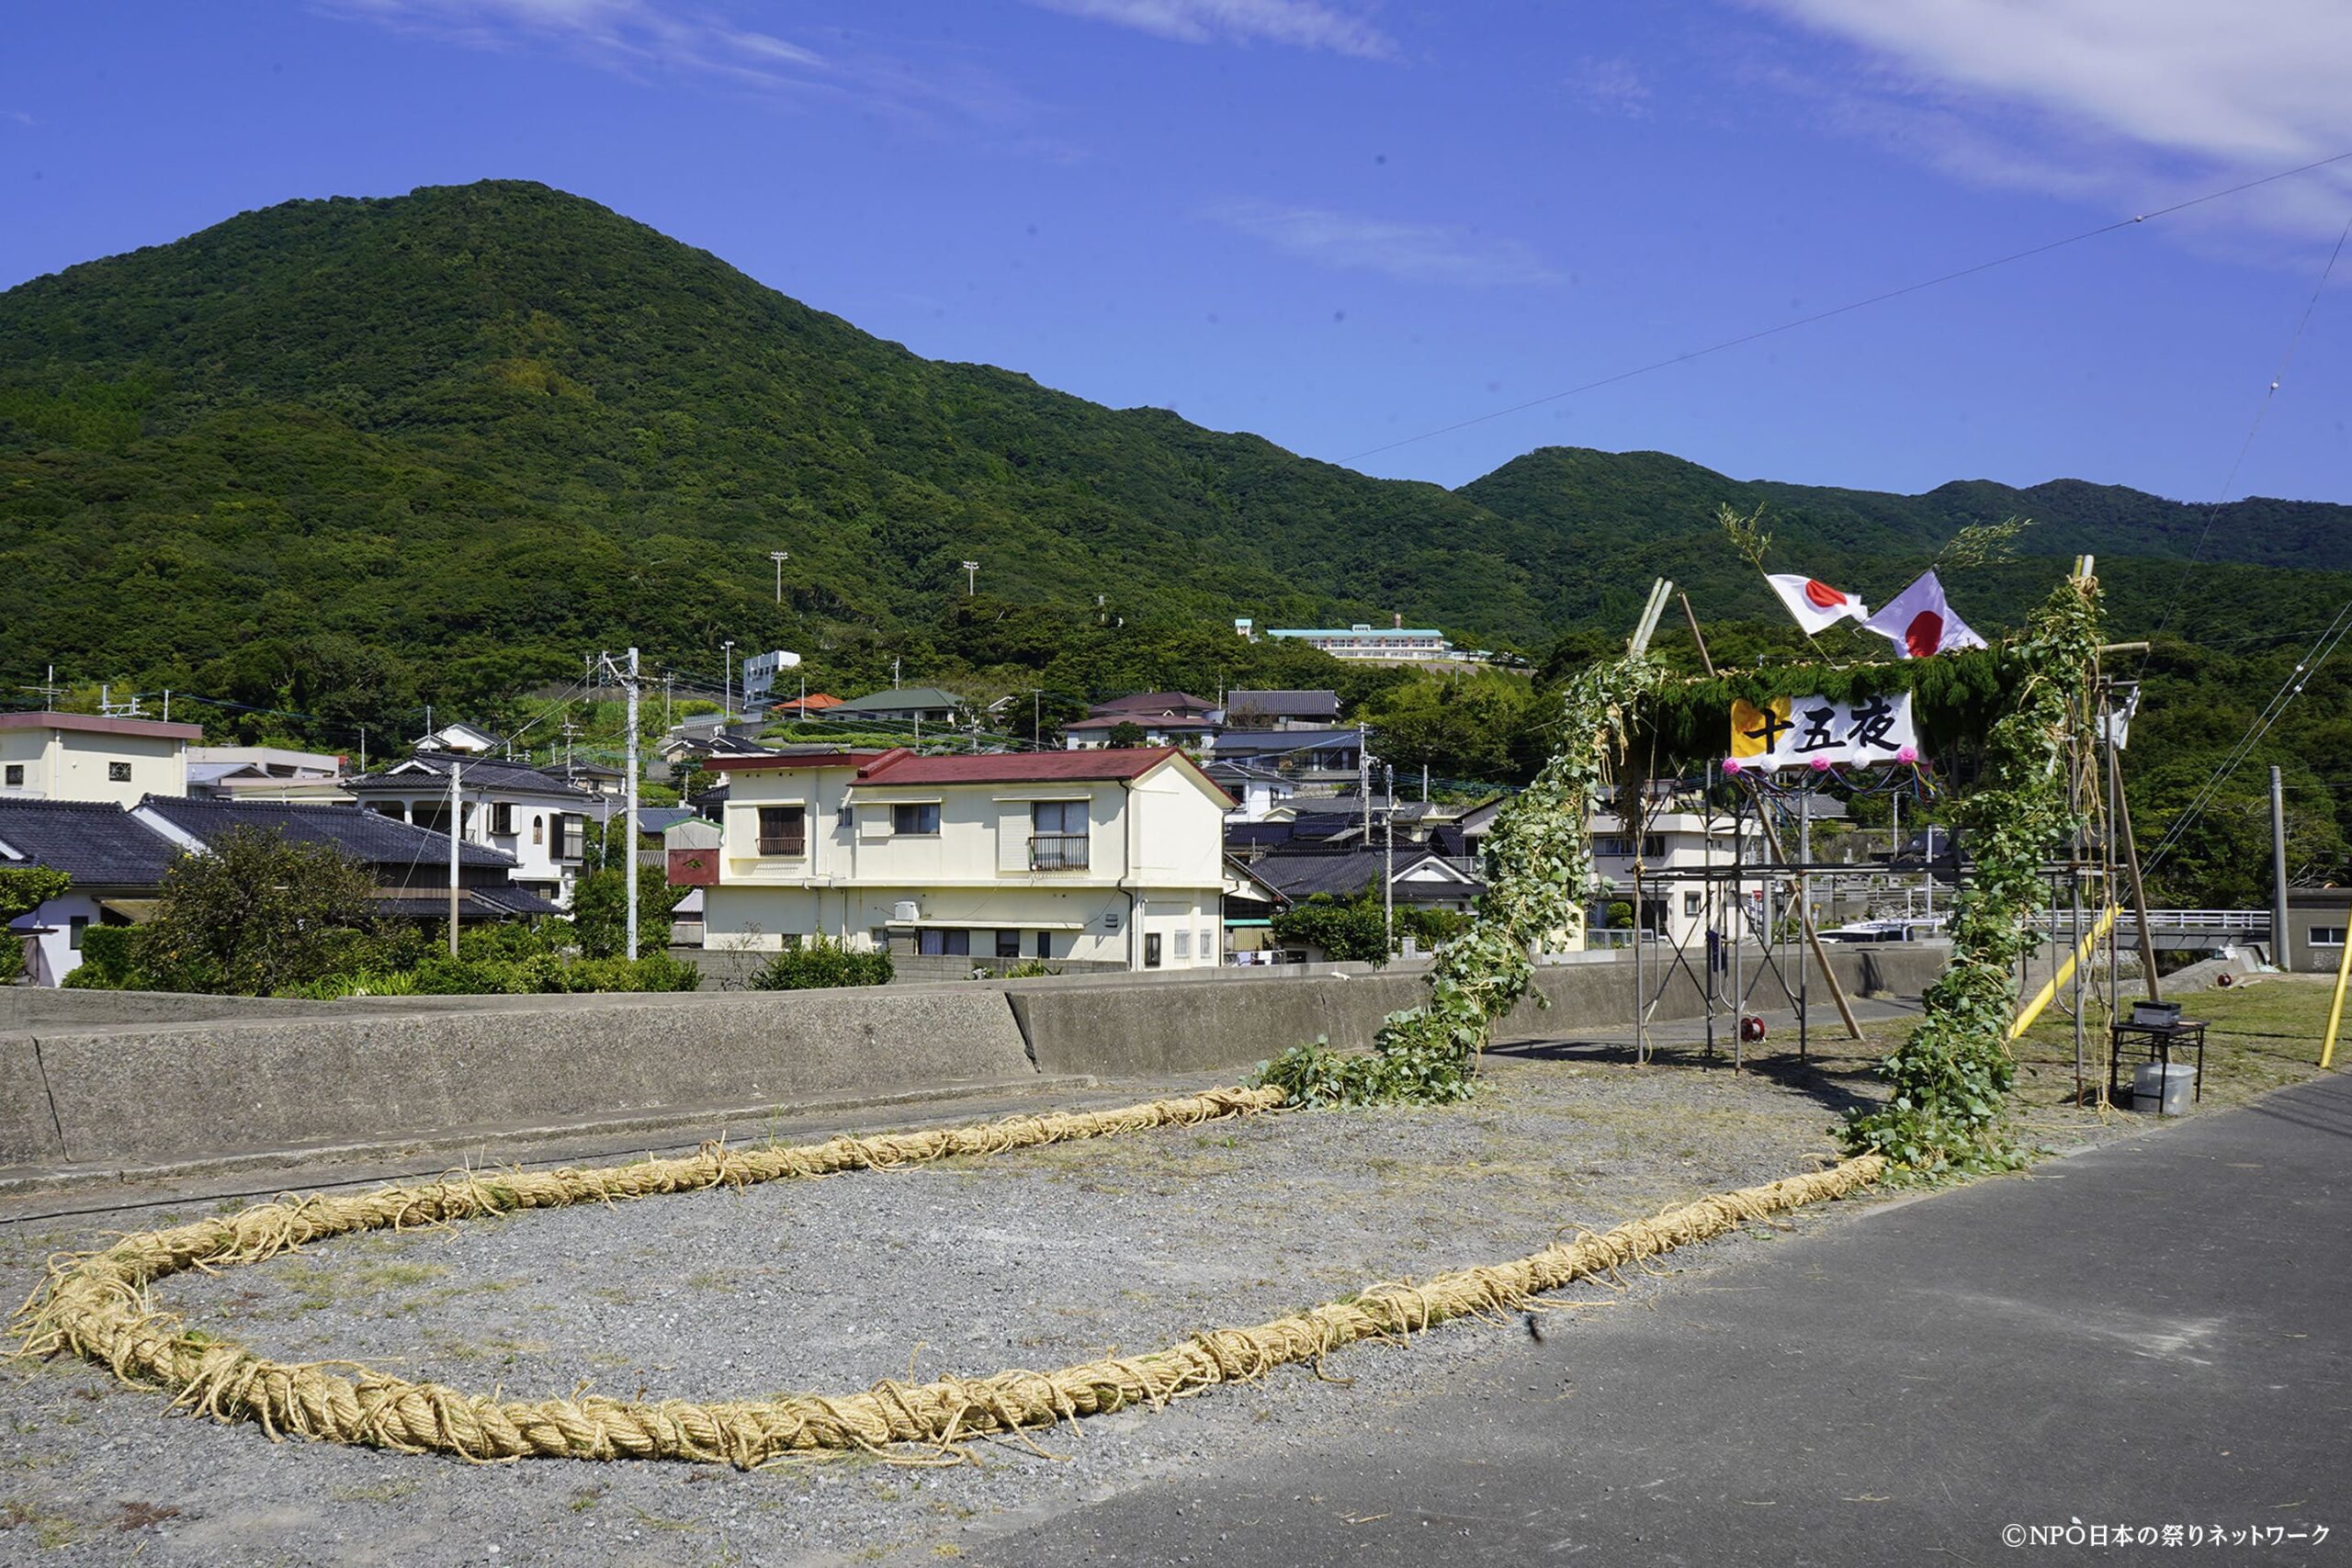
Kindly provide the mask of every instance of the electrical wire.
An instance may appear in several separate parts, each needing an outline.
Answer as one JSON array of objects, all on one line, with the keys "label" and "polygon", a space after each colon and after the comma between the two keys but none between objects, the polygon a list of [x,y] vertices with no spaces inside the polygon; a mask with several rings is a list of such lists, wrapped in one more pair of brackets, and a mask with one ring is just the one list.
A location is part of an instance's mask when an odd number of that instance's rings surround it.
[{"label": "electrical wire", "polygon": [[1350,463],[1681,365],[2083,243],[2281,180],[2292,178],[2352,159],[2350,151],[2247,181],[1867,297],[1583,383],[1577,386],[1368,448],[1340,460]]},{"label": "electrical wire", "polygon": [[2352,238],[2352,215],[2348,217],[2296,324],[2278,368],[2263,394],[2246,434],[2212,503],[2196,544],[2183,566],[2180,578],[2151,639],[2167,629],[2183,601],[2189,578],[2208,543],[2219,513],[2234,491],[2237,477],[2293,360],[2298,347],[2348,240]]},{"label": "electrical wire", "polygon": [[2352,630],[2352,602],[2348,600],[2267,702],[2232,751],[2221,761],[2189,805],[2173,819],[2147,859],[2144,870],[2153,873],[2190,829],[2233,774],[2266,737],[2304,686]]}]

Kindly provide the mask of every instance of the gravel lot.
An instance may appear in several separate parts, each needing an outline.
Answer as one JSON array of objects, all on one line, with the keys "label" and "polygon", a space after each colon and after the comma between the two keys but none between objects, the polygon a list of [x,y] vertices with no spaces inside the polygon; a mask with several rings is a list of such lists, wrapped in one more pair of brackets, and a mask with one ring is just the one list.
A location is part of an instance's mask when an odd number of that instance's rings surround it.
[{"label": "gravel lot", "polygon": [[[424,1234],[364,1235],[218,1276],[179,1276],[157,1287],[159,1303],[282,1359],[356,1359],[408,1376],[528,1397],[574,1391],[713,1398],[859,1388],[877,1378],[1044,1367],[1155,1347],[1207,1325],[1254,1323],[1382,1279],[1505,1258],[1540,1248],[1561,1228],[1600,1227],[1702,1194],[1790,1174],[1833,1152],[1833,1109],[1866,1085],[1859,1057],[1832,1077],[1733,1073],[1544,1055],[1496,1060],[1478,1100],[1463,1108],[1290,1115],[1064,1145],[988,1160],[530,1214]],[[1468,1324],[1438,1329],[1408,1350],[1363,1346],[1312,1370],[1040,1435],[1041,1454],[1015,1441],[979,1445],[974,1462],[923,1469],[862,1457],[743,1473],[707,1467],[533,1461],[493,1466],[304,1443],[272,1444],[258,1429],[166,1416],[164,1401],[74,1362],[0,1362],[0,1561],[49,1563],[674,1563],[933,1561],[973,1553],[1021,1521],[1130,1487],[1180,1483],[1198,1456],[1336,1440],[1410,1422],[1416,1398],[1441,1386],[1479,1387],[1517,1327]],[[46,1253],[203,1212],[190,1207],[0,1226],[0,1287],[23,1296]],[[1673,1272],[1564,1295],[1617,1312],[1775,1237],[1757,1229],[1674,1258]],[[1850,1203],[1800,1213],[1799,1227],[1839,1223]],[[1574,1313],[1546,1315],[1545,1333],[1574,1335]]]}]

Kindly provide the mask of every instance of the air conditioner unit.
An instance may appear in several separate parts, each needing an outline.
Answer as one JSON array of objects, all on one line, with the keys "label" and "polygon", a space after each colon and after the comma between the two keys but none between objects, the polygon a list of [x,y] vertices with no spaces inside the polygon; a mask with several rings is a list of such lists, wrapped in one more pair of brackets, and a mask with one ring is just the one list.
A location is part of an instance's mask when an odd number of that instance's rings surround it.
[{"label": "air conditioner unit", "polygon": [[913,923],[921,919],[919,903],[914,900],[899,900],[893,904],[893,920],[898,923]]}]

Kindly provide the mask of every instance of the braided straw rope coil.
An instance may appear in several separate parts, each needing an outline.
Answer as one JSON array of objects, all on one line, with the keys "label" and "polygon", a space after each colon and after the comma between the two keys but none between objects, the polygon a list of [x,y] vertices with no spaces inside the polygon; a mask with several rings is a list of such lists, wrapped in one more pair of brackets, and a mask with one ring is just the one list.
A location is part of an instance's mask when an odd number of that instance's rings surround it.
[{"label": "braided straw rope coil", "polygon": [[488,1461],[517,1458],[662,1459],[752,1465],[786,1456],[917,1444],[948,1448],[969,1437],[1012,1432],[1247,1380],[1368,1337],[1396,1340],[1450,1318],[1524,1307],[1535,1295],[1805,1203],[1843,1195],[1879,1179],[1884,1161],[1871,1155],[1815,1173],[1712,1197],[1512,1261],[1373,1287],[1357,1295],[1251,1327],[1208,1331],[1156,1352],[1039,1372],[1018,1371],[914,1384],[885,1381],[862,1393],[718,1403],[622,1401],[595,1395],[516,1402],[336,1365],[279,1363],[194,1329],[148,1303],[145,1286],[175,1272],[256,1262],[340,1234],[439,1224],[499,1213],[902,1165],[1273,1111],[1282,1091],[1235,1088],[1116,1110],[1053,1115],[788,1147],[703,1150],[693,1156],[596,1169],[466,1177],[352,1196],[295,1198],[173,1228],[128,1235],[102,1252],[59,1257],[14,1324],[21,1355],[72,1353],[175,1393],[175,1404],[223,1420],[254,1420],[269,1432]]}]

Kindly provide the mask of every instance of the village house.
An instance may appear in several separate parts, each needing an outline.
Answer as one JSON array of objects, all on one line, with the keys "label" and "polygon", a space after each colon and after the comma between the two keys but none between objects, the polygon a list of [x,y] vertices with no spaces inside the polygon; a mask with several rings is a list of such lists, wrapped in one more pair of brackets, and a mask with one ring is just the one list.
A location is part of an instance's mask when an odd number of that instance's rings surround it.
[{"label": "village house", "polygon": [[1223,712],[1209,701],[1181,692],[1153,692],[1114,699],[1092,706],[1088,716],[1065,727],[1066,748],[1073,750],[1111,746],[1111,736],[1123,725],[1134,725],[1140,733],[1140,743],[1149,745],[1177,745],[1194,750],[1215,738],[1223,726]]},{"label": "village house", "polygon": [[133,804],[148,794],[186,795],[188,784],[187,749],[202,739],[201,726],[136,718],[39,711],[0,714],[0,797]]},{"label": "village house", "polygon": [[263,746],[190,747],[187,753],[187,794],[221,798],[347,802],[352,798],[345,788],[345,759],[339,755]]},{"label": "village house", "polygon": [[712,758],[729,784],[717,862],[699,872],[672,862],[703,886],[706,946],[769,952],[820,933],[856,948],[937,957],[1070,961],[1146,970],[1214,965],[1219,961],[1223,815],[1233,803],[1178,748],[922,757],[907,750],[787,751],[763,758]]},{"label": "village house", "polygon": [[[243,827],[300,843],[326,844],[365,870],[377,884],[376,912],[386,918],[440,922],[449,914],[450,845],[447,837],[350,805],[155,795],[127,808],[118,802],[74,802],[0,797],[0,867],[42,867],[68,874],[68,890],[11,923],[9,932],[27,938],[28,974],[34,984],[55,987],[80,965],[85,932],[93,925],[138,925],[152,917],[166,871],[181,854],[205,852],[225,834]],[[459,846],[458,914],[462,924],[553,915],[552,903],[512,880],[517,867],[512,855],[469,841]]]},{"label": "village house", "polygon": [[1225,710],[1228,726],[1244,729],[1328,729],[1338,726],[1341,706],[1336,690],[1235,690],[1227,694]]},{"label": "village house", "polygon": [[347,783],[348,793],[370,812],[439,832],[448,831],[452,771],[456,771],[463,805],[462,839],[509,856],[515,864],[513,882],[566,908],[583,863],[589,825],[615,810],[615,801],[523,763],[425,750],[384,770]]},{"label": "village house", "polygon": [[864,722],[942,727],[951,724],[965,702],[953,694],[934,688],[919,686],[879,691],[834,704],[821,712],[824,721],[849,724]]}]

